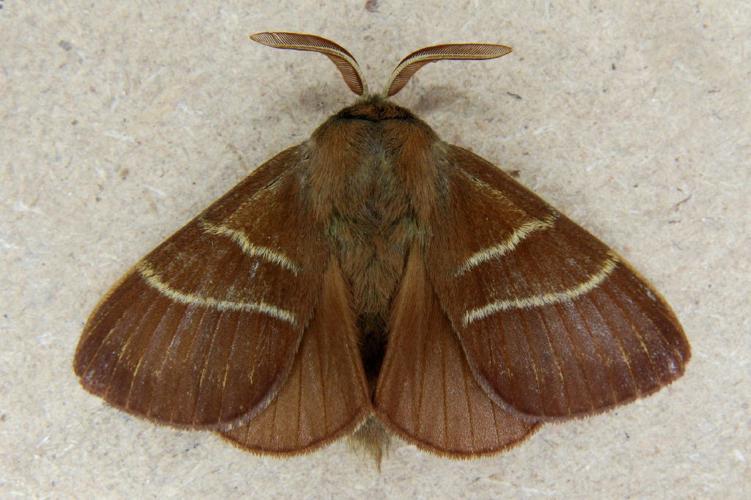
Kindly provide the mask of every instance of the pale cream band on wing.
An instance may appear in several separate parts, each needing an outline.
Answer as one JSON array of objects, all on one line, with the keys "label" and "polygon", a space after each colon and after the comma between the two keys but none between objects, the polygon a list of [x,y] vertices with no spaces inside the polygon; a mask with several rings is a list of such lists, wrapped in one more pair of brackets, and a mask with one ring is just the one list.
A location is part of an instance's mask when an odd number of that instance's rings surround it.
[{"label": "pale cream band on wing", "polygon": [[137,270],[146,283],[166,297],[176,302],[191,305],[195,305],[214,308],[223,311],[240,311],[261,313],[296,326],[296,318],[292,312],[264,302],[240,302],[217,299],[212,297],[205,297],[180,291],[173,288],[168,284],[164,282],[160,275],[154,270],[148,262],[144,260],[137,265]]},{"label": "pale cream band on wing", "polygon": [[300,272],[300,266],[283,254],[275,251],[270,248],[252,244],[244,232],[224,226],[214,224],[203,219],[199,219],[199,225],[209,234],[223,236],[229,238],[239,246],[246,255],[253,257],[258,257],[287,269],[296,275]]},{"label": "pale cream band on wing", "polygon": [[483,319],[495,313],[511,309],[524,309],[549,305],[562,302],[571,301],[587,293],[596,288],[611,274],[618,264],[618,259],[616,255],[609,253],[607,258],[602,264],[599,270],[588,279],[574,287],[559,291],[529,296],[520,298],[499,300],[468,311],[463,315],[463,326],[467,326],[475,321]]},{"label": "pale cream band on wing", "polygon": [[525,223],[519,227],[508,237],[498,244],[479,251],[470,256],[461,267],[458,268],[454,275],[455,277],[459,276],[487,261],[500,257],[514,250],[520,242],[533,232],[544,230],[553,227],[558,216],[558,213],[554,213],[541,220],[535,219]]}]

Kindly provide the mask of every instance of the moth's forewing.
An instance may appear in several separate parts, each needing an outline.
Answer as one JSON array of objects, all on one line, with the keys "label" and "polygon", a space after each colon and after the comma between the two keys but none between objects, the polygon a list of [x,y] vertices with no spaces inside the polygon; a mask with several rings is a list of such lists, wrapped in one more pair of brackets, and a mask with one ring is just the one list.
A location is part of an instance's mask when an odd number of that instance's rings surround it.
[{"label": "moth's forewing", "polygon": [[422,252],[417,245],[411,251],[399,291],[393,304],[388,347],[379,379],[375,399],[377,414],[390,430],[421,447],[431,451],[456,457],[465,457],[499,452],[520,442],[534,432],[538,425],[530,419],[522,420],[502,409],[481,388],[471,372],[458,341],[428,279]]},{"label": "moth's forewing", "polygon": [[690,347],[678,321],[663,299],[612,250],[493,166],[465,150],[451,146],[444,160],[449,164],[448,196],[433,218],[434,237],[427,251],[428,271],[442,305],[455,329],[476,379],[497,403],[522,415],[552,419],[591,414],[654,392],[680,376],[690,356]]},{"label": "moth's forewing", "polygon": [[99,304],[86,325],[75,356],[74,367],[84,387],[113,405],[131,413],[173,425],[223,429],[253,417],[272,400],[290,371],[304,329],[312,315],[320,294],[322,278],[329,256],[322,234],[304,199],[299,175],[293,175],[303,162],[300,148],[292,148],[274,158],[144,258]]}]

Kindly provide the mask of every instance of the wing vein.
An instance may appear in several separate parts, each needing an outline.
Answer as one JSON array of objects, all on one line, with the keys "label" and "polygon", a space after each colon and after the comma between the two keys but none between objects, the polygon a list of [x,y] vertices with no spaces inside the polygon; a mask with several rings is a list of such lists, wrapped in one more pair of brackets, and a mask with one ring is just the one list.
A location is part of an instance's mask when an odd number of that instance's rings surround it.
[{"label": "wing vein", "polygon": [[[131,376],[131,380],[124,407],[129,408],[132,394],[134,386],[144,360],[152,351],[158,343],[154,338],[150,338],[147,347],[142,350],[135,368]],[[168,309],[161,317],[154,331],[157,332],[168,316],[170,311]]]},{"label": "wing vein", "polygon": [[235,326],[232,338],[224,369],[224,373],[220,393],[219,406],[219,421],[223,420],[224,404],[224,400],[230,368],[230,364],[236,347],[237,336],[240,325],[240,317],[235,318]]},{"label": "wing vein", "polygon": [[[649,363],[650,369],[655,380],[659,380],[658,374],[649,350],[645,344],[637,328],[634,324],[629,314],[616,298],[605,288],[603,288],[603,292],[607,295],[610,300],[618,309],[622,314],[625,320],[628,324],[632,332],[637,339]],[[639,389],[637,386],[637,392]]]},{"label": "wing vein", "polygon": [[201,397],[201,390],[203,386],[205,377],[208,370],[208,363],[214,348],[216,341],[218,328],[223,319],[223,312],[219,312],[216,318],[213,326],[208,350],[202,364],[201,374],[196,388],[195,401],[191,421],[195,422],[198,410],[198,404]]},{"label": "wing vein", "polygon": [[427,363],[427,347],[422,343],[418,343],[422,349],[420,359],[420,364],[416,363],[414,365],[416,376],[420,381],[419,387],[418,398],[416,408],[416,416],[415,414],[416,422],[415,429],[419,431],[422,420],[421,416],[422,412],[422,401],[425,388],[425,374]]},{"label": "wing vein", "polygon": [[[675,358],[679,360],[683,360],[683,356],[672,343],[668,342],[668,340],[662,335],[658,335],[658,338],[663,347],[670,351],[674,354]],[[652,324],[656,331],[661,331],[660,327],[657,324],[651,316],[645,314],[644,317]],[[616,285],[616,289],[617,288],[625,293],[623,294],[626,295],[626,290],[624,290],[620,287]]]},{"label": "wing vein", "polygon": [[299,366],[297,386],[296,416],[296,428],[295,437],[297,446],[299,446],[301,442],[302,414],[302,387],[303,389],[302,379],[304,364],[304,353],[301,352],[299,359]]},{"label": "wing vein", "polygon": [[[470,399],[470,391],[467,378],[469,376],[462,365],[461,369],[464,386],[464,393],[469,423],[469,430],[473,448],[476,446],[477,441],[475,433],[474,419],[473,416],[472,407]],[[465,361],[460,357],[464,355],[460,352],[459,354],[460,358],[460,363]]]},{"label": "wing vein", "polygon": [[[200,308],[200,317],[197,324],[196,331],[200,331],[206,317],[206,313],[210,310],[206,308]],[[195,343],[197,340],[198,336],[197,334],[189,337],[190,339],[190,351],[193,352]],[[170,416],[168,421],[172,421],[177,410],[178,410],[177,405],[171,405]],[[195,418],[195,414],[193,415],[192,420],[193,422]],[[195,407],[193,411],[195,412]]]},{"label": "wing vein", "polygon": [[539,373],[539,367],[538,365],[540,361],[539,356],[535,349],[532,347],[532,343],[530,340],[531,332],[527,321],[521,314],[518,321],[523,325],[524,337],[527,350],[534,376],[537,389],[536,392],[540,402],[540,409],[544,411],[545,398],[542,393],[542,385]]},{"label": "wing vein", "polygon": [[611,333],[611,335],[616,344],[621,355],[626,365],[635,390],[638,396],[641,392],[632,365],[632,361],[626,350],[624,349],[620,334],[610,324],[606,317],[602,312],[598,304],[593,300],[591,296],[586,296],[586,300],[590,302],[599,316],[602,318],[603,322],[607,326]]},{"label": "wing vein", "polygon": [[132,329],[126,341],[122,345],[118,354],[117,360],[114,365],[115,367],[110,375],[107,392],[103,396],[104,400],[109,400],[109,395],[112,388],[111,381],[114,377],[118,367],[120,366],[124,355],[133,339],[141,330],[141,326],[146,320],[152,312],[158,301],[154,300],[149,303],[145,312],[139,319],[137,328]]},{"label": "wing vein", "polygon": [[[529,360],[534,376],[536,388],[535,392],[540,401],[540,407],[542,408],[543,399],[542,394],[542,389],[538,369],[537,363],[534,358],[533,352],[529,339],[529,331],[528,326],[524,318],[517,313],[517,319],[519,323],[521,323],[523,329],[527,334],[523,334],[524,343],[526,346],[526,353]],[[506,266],[500,266],[505,277],[505,280],[514,295],[518,295],[518,289],[509,271]]]},{"label": "wing vein", "polygon": [[[541,312],[537,311],[538,317],[542,326],[542,330],[551,353],[561,385],[565,400],[568,414],[571,414],[571,398],[567,386],[562,368],[560,364],[560,356],[553,344],[550,337],[550,330],[544,316]],[[535,275],[540,276],[545,274],[535,259],[531,259],[529,264],[533,269]]]},{"label": "wing vein", "polygon": [[323,414],[323,422],[325,431],[328,433],[329,427],[327,412],[327,404],[326,375],[324,372],[324,366],[320,342],[320,338],[316,335],[314,339],[315,343],[319,367],[320,388]]},{"label": "wing vein", "polygon": [[442,400],[443,420],[443,439],[445,448],[448,449],[449,434],[448,433],[448,406],[447,408],[448,395],[446,379],[446,356],[445,349],[439,345],[441,356],[441,372],[442,392],[443,396]]},{"label": "wing vein", "polygon": [[[592,381],[587,374],[586,370],[582,365],[582,359],[583,354],[576,343],[572,342],[572,338],[569,334],[569,326],[565,318],[566,316],[560,309],[561,305],[555,305],[555,309],[563,326],[571,348],[574,353],[577,366],[579,369],[584,385],[589,397],[590,409],[592,410],[596,409],[594,395],[592,391]],[[584,327],[591,342],[592,347],[592,351],[599,361],[598,366],[607,367],[608,365],[604,360],[603,356],[600,352],[588,325],[583,321]],[[611,383],[607,386],[610,390],[613,403],[618,400]],[[575,309],[578,316],[583,317],[575,303],[571,305]]]},{"label": "wing vein", "polygon": [[[216,344],[216,339],[218,336],[218,329],[224,318],[225,311],[219,310],[215,323],[213,327],[208,351],[203,361],[201,373],[196,390],[195,402],[193,410],[192,421],[195,422],[200,398],[210,359]],[[229,264],[223,276],[225,278],[235,275],[238,269],[241,265],[244,259],[242,257],[234,260],[234,265],[230,268]],[[219,412],[221,416],[221,407],[219,407]],[[217,282],[217,284],[221,284],[223,282]]]},{"label": "wing vein", "polygon": [[546,340],[551,350],[558,374],[561,385],[565,398],[568,414],[572,414],[571,405],[571,398],[560,363],[560,355],[550,339],[550,329],[544,315],[540,314],[539,316],[541,321]]}]

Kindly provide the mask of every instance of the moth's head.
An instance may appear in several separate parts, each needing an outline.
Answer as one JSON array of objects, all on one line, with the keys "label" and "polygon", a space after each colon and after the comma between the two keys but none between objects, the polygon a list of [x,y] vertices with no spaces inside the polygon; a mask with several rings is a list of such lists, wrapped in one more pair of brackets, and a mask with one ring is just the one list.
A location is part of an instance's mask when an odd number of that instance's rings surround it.
[{"label": "moth's head", "polygon": [[403,58],[394,70],[382,94],[370,95],[358,64],[355,59],[346,49],[331,41],[315,35],[283,32],[263,32],[250,35],[251,39],[259,43],[276,48],[318,52],[327,56],[336,66],[349,88],[356,94],[365,97],[360,102],[342,111],[354,113],[354,116],[377,120],[401,117],[402,113],[413,116],[405,109],[390,103],[386,100],[401,90],[418,70],[426,64],[441,60],[478,60],[498,58],[511,52],[512,48],[502,45],[478,43],[446,44],[427,47],[416,51]]},{"label": "moth's head", "polygon": [[380,95],[371,95],[359,100],[354,104],[343,109],[336,114],[336,118],[349,119],[361,119],[371,121],[378,121],[394,119],[412,119],[416,117],[407,109],[397,105]]}]

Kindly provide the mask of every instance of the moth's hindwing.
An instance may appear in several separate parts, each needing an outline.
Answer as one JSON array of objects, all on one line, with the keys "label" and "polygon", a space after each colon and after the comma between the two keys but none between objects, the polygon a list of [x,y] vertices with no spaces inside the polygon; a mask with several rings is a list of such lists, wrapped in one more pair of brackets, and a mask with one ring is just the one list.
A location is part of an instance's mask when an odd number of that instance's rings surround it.
[{"label": "moth's hindwing", "polygon": [[351,306],[351,297],[336,259],[331,259],[324,277],[321,295],[313,317],[305,332],[292,371],[276,397],[264,411],[244,425],[223,433],[224,437],[244,448],[258,452],[282,454],[310,451],[354,430],[372,410],[358,348],[358,332]]},{"label": "moth's hindwing", "polygon": [[466,457],[498,452],[520,442],[533,433],[537,427],[536,423],[519,419],[492,401],[472,375],[457,337],[436,296],[425,269],[424,256],[416,244],[410,253],[401,286],[393,305],[387,351],[379,377],[375,400],[376,410],[380,418],[392,431],[423,448],[442,454],[458,457]]}]

